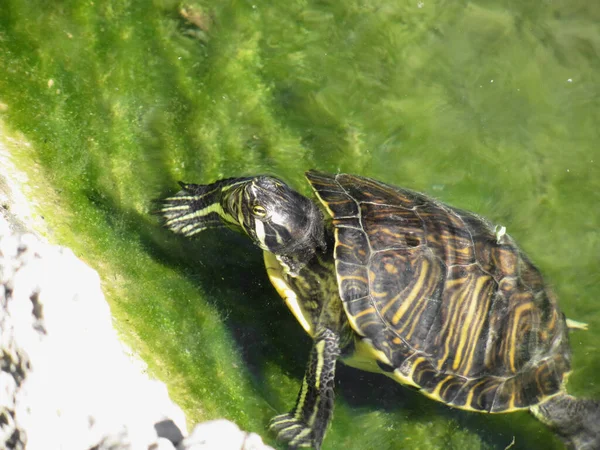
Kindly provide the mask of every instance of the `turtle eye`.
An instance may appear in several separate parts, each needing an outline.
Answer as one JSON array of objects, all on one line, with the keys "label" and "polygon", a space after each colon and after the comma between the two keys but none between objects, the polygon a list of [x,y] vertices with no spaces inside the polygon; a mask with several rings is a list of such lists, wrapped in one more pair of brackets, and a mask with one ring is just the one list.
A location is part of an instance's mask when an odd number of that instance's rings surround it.
[{"label": "turtle eye", "polygon": [[252,208],[252,212],[255,216],[260,217],[265,217],[267,213],[266,209],[263,206],[259,205],[254,205]]}]

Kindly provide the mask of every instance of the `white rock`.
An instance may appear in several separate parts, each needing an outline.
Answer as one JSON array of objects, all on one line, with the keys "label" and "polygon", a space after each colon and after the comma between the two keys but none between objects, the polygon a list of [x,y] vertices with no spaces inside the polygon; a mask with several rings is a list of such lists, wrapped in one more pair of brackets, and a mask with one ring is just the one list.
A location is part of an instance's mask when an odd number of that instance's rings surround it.
[{"label": "white rock", "polygon": [[177,448],[179,450],[273,450],[272,448],[264,444],[260,436],[254,433],[248,433],[241,430],[233,423],[224,419],[220,419],[199,424],[193,430],[191,434],[181,442]]},{"label": "white rock", "polygon": [[0,236],[0,304],[4,310],[0,314],[0,346],[3,357],[0,391],[0,415],[13,418],[14,422],[0,428],[0,448],[18,431],[20,446],[26,444],[27,450],[110,448],[148,449],[159,444],[155,424],[168,419],[179,432],[179,441],[186,433],[185,418],[182,411],[171,402],[164,384],[150,379],[140,371],[140,364],[126,355],[113,327],[110,311],[101,291],[98,274],[80,261],[70,250],[41,243],[31,235],[13,236]]}]

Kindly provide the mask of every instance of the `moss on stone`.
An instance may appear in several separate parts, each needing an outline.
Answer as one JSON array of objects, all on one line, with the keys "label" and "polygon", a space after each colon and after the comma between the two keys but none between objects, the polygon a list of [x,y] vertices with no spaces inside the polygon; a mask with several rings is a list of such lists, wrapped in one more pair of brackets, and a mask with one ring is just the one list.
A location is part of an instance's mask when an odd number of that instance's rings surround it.
[{"label": "moss on stone", "polygon": [[[120,330],[147,360],[154,374],[167,381],[192,422],[224,416],[263,436],[269,417],[290,407],[298,389],[310,343],[269,285],[258,251],[242,238],[230,233],[206,233],[192,243],[168,234],[151,214],[154,200],[177,190],[176,181],[205,182],[223,177],[263,173],[276,174],[308,194],[302,173],[307,169],[354,172],[420,190],[460,207],[471,209],[507,227],[555,286],[567,316],[590,323],[590,331],[572,333],[574,372],[569,386],[574,394],[600,397],[600,358],[596,347],[600,334],[598,259],[600,252],[600,203],[599,98],[600,10],[594,2],[535,4],[520,2],[361,2],[261,2],[204,0],[181,5],[174,1],[53,2],[5,0],[0,17],[0,118],[10,130],[22,132],[33,145],[13,150],[19,166],[28,173],[32,192],[52,230],[51,240],[67,245],[99,271]],[[525,413],[490,417],[451,410],[380,377],[340,368],[335,419],[324,444],[329,448],[385,448],[503,449],[516,439],[512,448],[561,448],[548,431]],[[193,7],[202,20],[188,20],[180,9]]]}]

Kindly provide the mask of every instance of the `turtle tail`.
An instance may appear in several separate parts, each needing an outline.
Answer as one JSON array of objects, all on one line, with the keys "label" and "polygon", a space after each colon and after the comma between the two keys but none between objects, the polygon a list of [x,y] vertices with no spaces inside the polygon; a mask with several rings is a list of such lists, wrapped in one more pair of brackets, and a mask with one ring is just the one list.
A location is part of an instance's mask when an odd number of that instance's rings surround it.
[{"label": "turtle tail", "polygon": [[537,418],[555,431],[565,443],[569,449],[580,450],[600,450],[600,401],[588,399],[578,399],[567,394],[562,393],[533,408],[532,412]]}]

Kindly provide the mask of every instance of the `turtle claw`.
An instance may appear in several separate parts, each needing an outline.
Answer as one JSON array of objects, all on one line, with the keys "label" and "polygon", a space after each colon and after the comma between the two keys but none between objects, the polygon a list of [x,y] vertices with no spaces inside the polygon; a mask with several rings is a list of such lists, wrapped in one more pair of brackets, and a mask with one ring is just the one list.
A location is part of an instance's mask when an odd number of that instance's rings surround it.
[{"label": "turtle claw", "polygon": [[272,419],[269,425],[269,429],[277,435],[277,439],[287,443],[290,449],[295,449],[301,447],[312,447],[316,450],[320,450],[320,444],[315,441],[315,436],[313,430],[306,424],[302,421],[297,419],[291,414],[287,413],[276,416]]}]

